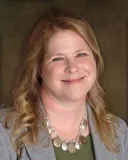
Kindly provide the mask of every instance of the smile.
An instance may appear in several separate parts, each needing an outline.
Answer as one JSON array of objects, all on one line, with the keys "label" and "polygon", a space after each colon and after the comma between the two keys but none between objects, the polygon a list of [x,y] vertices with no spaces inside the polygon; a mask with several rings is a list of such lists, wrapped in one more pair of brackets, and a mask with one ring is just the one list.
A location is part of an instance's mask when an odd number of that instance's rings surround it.
[{"label": "smile", "polygon": [[81,82],[81,80],[85,77],[80,77],[82,78],[74,79],[62,80],[64,82],[68,84],[77,83]]}]

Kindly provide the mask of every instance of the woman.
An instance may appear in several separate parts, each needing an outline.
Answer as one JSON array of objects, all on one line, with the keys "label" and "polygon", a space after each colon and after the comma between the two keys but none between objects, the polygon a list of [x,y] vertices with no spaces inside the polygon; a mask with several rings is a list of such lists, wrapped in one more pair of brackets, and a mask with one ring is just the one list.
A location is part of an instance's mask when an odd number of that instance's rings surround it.
[{"label": "woman", "polygon": [[128,159],[128,129],[124,121],[107,111],[106,108],[104,98],[104,92],[99,83],[98,79],[103,69],[103,62],[97,42],[94,34],[88,23],[84,20],[71,16],[63,14],[48,14],[42,17],[41,17],[33,29],[26,48],[27,55],[22,66],[19,78],[15,84],[14,95],[14,102],[11,111],[7,114],[2,114],[2,123],[0,127],[0,152],[1,160],[14,160],[18,159],[29,160],[61,160],[66,159],[81,160],[85,159],[92,160],[124,160]]}]

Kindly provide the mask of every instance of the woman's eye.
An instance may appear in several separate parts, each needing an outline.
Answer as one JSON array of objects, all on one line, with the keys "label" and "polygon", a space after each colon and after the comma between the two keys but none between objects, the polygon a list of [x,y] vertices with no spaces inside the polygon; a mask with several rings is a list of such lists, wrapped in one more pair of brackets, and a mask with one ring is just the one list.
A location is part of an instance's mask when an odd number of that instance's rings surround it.
[{"label": "woman's eye", "polygon": [[52,61],[62,61],[64,59],[62,57],[59,57],[52,59]]},{"label": "woman's eye", "polygon": [[81,53],[77,54],[77,57],[86,56],[88,54],[84,53]]}]

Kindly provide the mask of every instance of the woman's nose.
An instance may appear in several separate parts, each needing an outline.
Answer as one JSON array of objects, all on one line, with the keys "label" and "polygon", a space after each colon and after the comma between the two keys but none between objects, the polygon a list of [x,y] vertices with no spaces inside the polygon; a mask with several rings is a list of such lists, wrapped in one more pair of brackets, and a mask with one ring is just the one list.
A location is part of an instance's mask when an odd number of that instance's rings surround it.
[{"label": "woman's nose", "polygon": [[78,67],[76,62],[74,61],[70,61],[72,60],[69,61],[66,63],[65,72],[70,73],[74,73],[78,71]]}]

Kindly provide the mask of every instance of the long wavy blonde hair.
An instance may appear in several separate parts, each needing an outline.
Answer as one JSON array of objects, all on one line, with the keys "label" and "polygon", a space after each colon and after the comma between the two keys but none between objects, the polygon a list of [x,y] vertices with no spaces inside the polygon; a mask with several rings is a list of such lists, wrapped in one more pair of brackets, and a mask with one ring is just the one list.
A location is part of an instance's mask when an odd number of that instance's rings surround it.
[{"label": "long wavy blonde hair", "polygon": [[[97,78],[92,88],[87,95],[87,103],[91,106],[95,122],[96,127],[102,140],[109,151],[114,152],[118,152],[118,146],[116,140],[116,136],[115,129],[113,124],[117,118],[112,114],[107,111],[104,99],[104,92],[98,81],[99,77],[103,70],[103,61],[101,56],[99,47],[95,36],[88,22],[84,20],[70,15],[60,14],[51,14],[51,13],[43,16],[38,20],[31,33],[27,43],[26,52],[27,55],[20,69],[20,75],[18,75],[13,93],[14,101],[13,105],[13,109],[17,114],[16,118],[13,121],[12,125],[12,129],[13,135],[16,135],[17,137],[14,143],[15,144],[16,152],[19,154],[25,144],[31,143],[36,144],[37,142],[38,129],[37,124],[39,120],[39,115],[37,114],[39,109],[40,93],[40,88],[42,81],[40,74],[42,67],[43,59],[47,49],[48,42],[52,35],[59,29],[66,29],[71,30],[79,34],[86,42],[93,52],[95,59],[97,67]],[[109,135],[107,133],[109,129]]]}]

